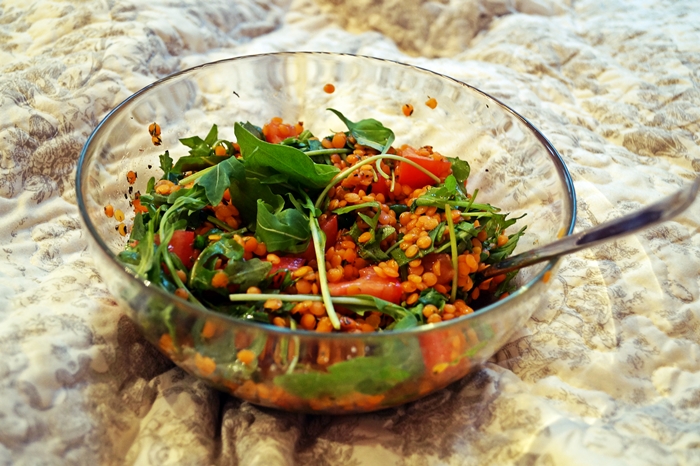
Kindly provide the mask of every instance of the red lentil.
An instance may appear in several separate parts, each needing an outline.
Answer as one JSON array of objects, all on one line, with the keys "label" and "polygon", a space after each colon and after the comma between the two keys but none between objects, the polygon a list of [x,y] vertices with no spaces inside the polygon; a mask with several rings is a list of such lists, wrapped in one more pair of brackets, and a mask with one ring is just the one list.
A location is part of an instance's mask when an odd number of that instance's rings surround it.
[{"label": "red lentil", "polygon": [[316,331],[319,332],[324,333],[328,333],[332,331],[333,327],[331,322],[329,318],[327,317],[322,317],[318,322],[316,326]]},{"label": "red lentil", "polygon": [[272,310],[276,310],[281,308],[282,306],[282,301],[278,299],[270,299],[266,300],[263,306],[265,309]]},{"label": "red lentil", "polygon": [[274,317],[272,321],[272,324],[279,327],[287,327],[287,323],[284,318],[277,316],[278,317]]},{"label": "red lentil", "polygon": [[229,282],[229,279],[227,274],[223,272],[217,272],[212,278],[211,285],[215,288],[223,288],[227,286]]},{"label": "red lentil", "polygon": [[314,330],[316,326],[316,319],[314,315],[309,313],[305,313],[301,318],[300,323],[301,327],[307,330]]},{"label": "red lentil", "polygon": [[248,365],[252,363],[256,358],[256,354],[251,350],[247,349],[243,349],[237,352],[237,360],[244,364]]},{"label": "red lentil", "polygon": [[347,140],[345,133],[339,132],[334,135],[331,142],[333,147],[339,149],[345,147]]}]

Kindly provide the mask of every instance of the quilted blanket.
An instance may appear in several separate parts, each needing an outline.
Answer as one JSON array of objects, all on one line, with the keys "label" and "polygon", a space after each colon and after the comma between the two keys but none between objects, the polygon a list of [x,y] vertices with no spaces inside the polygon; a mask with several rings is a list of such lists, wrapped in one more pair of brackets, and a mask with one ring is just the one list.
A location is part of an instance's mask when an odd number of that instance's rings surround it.
[{"label": "quilted blanket", "polygon": [[262,409],[213,390],[176,367],[144,340],[110,295],[88,251],[77,211],[74,184],[77,157],[89,134],[110,109],[137,90],[173,72],[218,59],[254,53],[290,50],[334,51],[376,56],[419,65],[474,85],[506,103],[540,128],[562,154],[573,176],[578,200],[577,229],[584,229],[643,206],[693,181],[700,171],[700,10],[696,0],[324,0],[96,1],[3,0],[0,9],[0,464],[301,465],[688,465],[700,463],[700,200],[685,214],[659,227],[566,257],[547,294],[547,302],[488,364],[447,388],[412,404],[371,414],[336,417],[294,414]]}]

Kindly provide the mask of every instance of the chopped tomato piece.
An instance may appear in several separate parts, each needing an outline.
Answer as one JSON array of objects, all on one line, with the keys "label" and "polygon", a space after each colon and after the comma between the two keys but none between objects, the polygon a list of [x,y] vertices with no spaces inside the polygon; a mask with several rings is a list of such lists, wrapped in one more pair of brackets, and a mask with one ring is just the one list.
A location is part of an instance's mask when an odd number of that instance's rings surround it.
[{"label": "chopped tomato piece", "polygon": [[327,215],[325,214],[320,217],[319,221],[319,225],[321,229],[324,233],[326,237],[326,250],[335,245],[337,240],[338,230],[338,216],[334,214],[332,215]]},{"label": "chopped tomato piece", "polygon": [[419,336],[419,342],[424,363],[427,371],[431,373],[434,380],[439,384],[446,384],[453,380],[466,374],[470,365],[470,361],[468,357],[464,357],[464,353],[467,348],[466,340],[462,331],[448,330],[433,332],[429,332]]},{"label": "chopped tomato piece", "polygon": [[451,283],[454,275],[454,271],[450,255],[445,253],[439,254],[428,254],[423,259],[422,264],[426,272],[433,272],[437,277],[437,283],[443,285]]},{"label": "chopped tomato piece", "polygon": [[371,193],[375,195],[379,194],[383,194],[386,198],[389,194],[389,190],[390,184],[389,186],[390,181],[388,182],[384,178],[380,178],[379,180],[371,184]]},{"label": "chopped tomato piece", "polygon": [[421,350],[424,362],[428,370],[432,370],[437,365],[441,363],[450,363],[452,351],[450,347],[445,341],[445,331],[439,332],[425,333],[419,337]]},{"label": "chopped tomato piece", "polygon": [[394,278],[384,278],[378,276],[371,266],[359,270],[360,277],[354,280],[328,284],[331,296],[349,296],[361,294],[369,295],[397,304],[401,302],[402,291],[400,281]]},{"label": "chopped tomato piece", "polygon": [[311,261],[316,259],[316,256],[313,241],[309,241],[307,248],[304,252],[297,254],[297,257],[304,259],[306,261]]},{"label": "chopped tomato piece", "polygon": [[149,212],[147,208],[141,204],[141,202],[139,198],[137,198],[132,201],[132,203],[135,213],[140,213],[138,212],[144,213]]},{"label": "chopped tomato piece", "polygon": [[[425,156],[419,155],[411,146],[407,146],[400,151],[400,155],[416,163],[443,180],[451,173],[451,163],[448,159],[437,160],[429,156]],[[403,185],[408,185],[414,189],[418,189],[428,185],[435,185],[435,181],[426,174],[417,168],[404,162],[399,162],[396,169],[397,180]]]},{"label": "chopped tomato piece", "polygon": [[289,124],[285,124],[281,118],[275,117],[268,123],[263,126],[262,131],[266,141],[273,144],[277,144],[288,138],[298,136],[303,130],[303,126],[300,122],[294,125]]},{"label": "chopped tomato piece", "polygon": [[168,250],[176,254],[180,259],[185,267],[189,269],[193,266],[194,261],[193,257],[194,253],[193,243],[194,245],[195,235],[194,231],[179,230],[175,230],[171,239],[168,245]]},{"label": "chopped tomato piece", "polygon": [[281,257],[279,263],[273,264],[269,275],[274,275],[277,271],[282,270],[294,271],[305,265],[306,259],[302,257]]},{"label": "chopped tomato piece", "polygon": [[[326,236],[326,240],[325,251],[336,244],[338,233],[338,216],[334,214],[332,215],[323,214],[319,219],[319,226]],[[306,250],[302,253],[298,254],[298,257],[303,258],[307,261],[315,260],[316,256],[313,241],[310,241]]]}]

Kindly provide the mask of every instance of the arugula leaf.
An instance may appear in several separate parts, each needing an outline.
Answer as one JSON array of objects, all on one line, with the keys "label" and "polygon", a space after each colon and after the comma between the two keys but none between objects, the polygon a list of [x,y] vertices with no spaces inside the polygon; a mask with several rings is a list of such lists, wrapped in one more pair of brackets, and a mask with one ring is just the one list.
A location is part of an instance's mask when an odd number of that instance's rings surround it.
[{"label": "arugula leaf", "polygon": [[412,340],[406,342],[397,340],[386,341],[375,349],[374,355],[341,362],[329,366],[327,372],[311,372],[307,373],[299,372],[276,377],[274,383],[289,392],[304,399],[318,398],[327,395],[344,395],[354,391],[371,395],[383,393],[402,382],[423,372],[424,365],[416,341]]},{"label": "arugula leaf", "polygon": [[436,207],[444,209],[445,204],[449,204],[453,208],[458,208],[465,212],[476,209],[475,217],[485,216],[490,216],[499,210],[488,204],[475,204],[474,200],[478,191],[475,191],[471,198],[467,198],[456,177],[453,174],[448,176],[449,182],[446,177],[445,183],[435,187],[430,188],[427,192],[416,199],[412,206],[413,209],[420,206]]},{"label": "arugula leaf", "polygon": [[315,151],[320,150],[323,148],[321,141],[317,139],[311,139],[307,141],[307,146],[304,151],[307,152]]},{"label": "arugula leaf", "polygon": [[[212,290],[211,281],[214,275],[217,271],[213,268],[216,261],[211,259],[215,259],[220,255],[225,257],[230,261],[238,261],[243,258],[244,251],[243,247],[234,240],[230,234],[222,235],[220,240],[212,243],[201,252],[194,264],[190,276],[190,287],[201,290]],[[220,293],[225,294],[229,293],[226,289],[220,290],[214,289]]]},{"label": "arugula leaf", "polygon": [[150,177],[147,183],[146,192],[147,193],[151,193],[154,189],[155,184],[156,180],[155,177]]},{"label": "arugula leaf", "polygon": [[505,259],[510,256],[517,245],[518,240],[524,233],[527,227],[526,225],[517,232],[516,234],[510,235],[508,240],[505,244],[501,246],[491,250],[489,256],[485,262],[490,264],[499,262]]},{"label": "arugula leaf", "polygon": [[211,146],[217,141],[218,137],[218,129],[216,124],[213,124],[212,127],[209,132],[204,141],[206,145]]},{"label": "arugula leaf", "polygon": [[375,201],[353,205],[349,205],[345,207],[334,210],[333,213],[341,215],[348,213],[352,211],[370,207],[374,207],[375,208],[380,209],[381,207],[380,203]]},{"label": "arugula leaf", "polygon": [[478,230],[475,228],[473,223],[466,221],[459,223],[455,225],[455,230],[457,234],[461,239],[465,239],[465,236],[468,235],[470,239],[478,234]]},{"label": "arugula leaf", "polygon": [[[381,249],[380,243],[396,231],[392,226],[382,226],[377,228],[380,212],[377,212],[372,218],[362,213],[358,213],[359,217],[370,226],[370,239],[364,243],[358,243],[358,247],[357,252],[363,259],[378,262],[384,261],[389,259],[389,255]],[[356,242],[361,234],[363,233],[355,222],[348,233]]]},{"label": "arugula leaf", "polygon": [[166,178],[173,168],[173,160],[169,155],[169,151],[166,150],[164,153],[159,156],[160,168],[164,173],[163,178]]},{"label": "arugula leaf", "polygon": [[197,180],[197,184],[203,186],[210,205],[216,206],[221,202],[224,192],[230,185],[232,179],[242,182],[245,178],[245,171],[242,163],[233,156],[219,163],[212,169]]},{"label": "arugula leaf", "polygon": [[281,210],[284,205],[284,201],[283,197],[277,194],[273,193],[269,186],[258,179],[254,178],[246,178],[241,181],[233,181],[230,188],[231,201],[237,208],[245,225],[249,225],[254,230],[256,225],[258,206],[258,200],[262,200],[272,208],[272,212],[277,212]]},{"label": "arugula leaf", "polygon": [[139,242],[136,248],[137,251],[141,260],[136,270],[137,275],[144,278],[153,266],[153,260],[155,245],[155,237],[154,232],[155,226],[155,221],[152,220],[148,225],[144,239]]},{"label": "arugula leaf", "polygon": [[[256,357],[250,364],[245,364],[237,359],[237,351],[232,351],[232,345],[230,334],[226,332],[217,337],[204,340],[201,335],[206,319],[201,318],[192,327],[192,336],[197,352],[205,356],[209,356],[217,361],[216,370],[226,380],[249,380],[258,367],[258,361]],[[256,336],[249,348],[257,357],[264,350],[267,337],[263,334]],[[224,313],[243,318],[259,313],[242,306],[240,310],[227,309]],[[263,322],[269,323],[266,312]],[[252,320],[258,320],[256,315]]]},{"label": "arugula leaf", "polygon": [[185,138],[178,140],[184,145],[191,148],[189,152],[191,156],[202,157],[213,155],[213,150],[212,145],[217,141],[218,135],[218,130],[217,125],[214,124],[205,139],[203,140],[198,136],[194,136],[189,138]]},{"label": "arugula leaf", "polygon": [[[432,288],[428,288],[422,291],[418,300],[413,307],[409,308],[408,310],[416,319],[422,321],[420,322],[425,324],[426,320],[422,312],[426,305],[433,305],[440,310],[442,310],[448,299],[443,295]],[[395,326],[393,329],[397,329]]]},{"label": "arugula leaf", "polygon": [[380,243],[390,236],[396,231],[395,228],[387,225],[388,226],[382,226],[377,229],[373,238],[362,247],[360,249],[360,255],[364,254],[368,260],[381,261],[389,260],[389,255],[381,249]]},{"label": "arugula leaf", "polygon": [[301,202],[297,201],[291,193],[287,193],[290,200],[297,209],[303,212],[304,208],[308,210],[311,216],[315,217],[319,217],[322,213],[321,209],[316,208],[313,202],[306,192],[302,190],[300,193],[302,198]]},{"label": "arugula leaf", "polygon": [[386,153],[395,139],[395,135],[391,129],[384,127],[382,123],[374,119],[364,119],[357,122],[353,122],[345,117],[342,113],[332,108],[327,108],[343,121],[349,130],[349,131],[359,144],[371,147],[379,151],[383,154]]},{"label": "arugula leaf", "polygon": [[418,321],[416,317],[413,313],[407,313],[402,317],[398,320],[397,320],[386,329],[395,330],[401,330],[415,327],[418,325]]},{"label": "arugula leaf", "polygon": [[410,209],[407,205],[403,204],[392,204],[390,205],[389,206],[390,210],[394,211],[395,215],[396,213],[396,218],[399,218],[402,213],[410,211]]},{"label": "arugula leaf", "polygon": [[314,135],[309,130],[305,130],[296,137],[284,139],[280,144],[294,147],[305,152],[318,150],[323,148],[320,140],[314,137]]},{"label": "arugula leaf", "polygon": [[262,261],[256,258],[245,261],[232,261],[228,263],[224,270],[227,275],[229,275],[231,283],[240,285],[240,288],[243,292],[252,286],[256,286],[266,278],[272,267],[271,263],[267,261]]},{"label": "arugula leaf", "polygon": [[144,239],[146,235],[146,229],[143,220],[143,215],[140,211],[135,216],[130,237],[130,241],[140,241]]},{"label": "arugula leaf", "polygon": [[281,251],[284,252],[296,253],[304,251],[308,245],[311,234],[307,219],[302,213],[295,209],[287,209],[277,212],[270,211],[273,208],[262,200],[257,200],[257,215],[256,236],[258,240],[264,242],[269,252]]},{"label": "arugula leaf", "polygon": [[306,399],[316,398],[326,395],[343,395],[356,391],[368,394],[378,394],[405,380],[410,376],[409,372],[387,362],[381,358],[368,357],[353,359],[330,366],[327,373],[317,372],[291,374],[275,377],[274,382],[293,394]]},{"label": "arugula leaf", "polygon": [[440,310],[442,310],[447,301],[446,297],[432,288],[427,289],[422,291],[419,298],[418,302],[424,305],[431,304],[435,306]]},{"label": "arugula leaf", "polygon": [[508,214],[495,214],[484,224],[483,229],[487,231],[488,237],[496,236],[500,234],[508,228],[516,223],[516,221],[522,217],[507,219]]},{"label": "arugula leaf", "polygon": [[[454,225],[458,248],[460,254],[468,249],[472,249],[470,240],[475,237],[476,237],[480,230],[475,228],[473,224],[467,221],[463,221]],[[444,251],[450,247],[450,242],[446,242],[436,248],[434,252],[439,253]]]},{"label": "arugula leaf", "polygon": [[470,175],[470,166],[468,162],[457,157],[445,157],[450,161],[452,165],[452,172],[459,186],[464,187],[465,183]]},{"label": "arugula leaf", "polygon": [[124,250],[119,253],[117,257],[122,263],[129,264],[137,267],[140,262],[140,256],[137,251],[133,250]]},{"label": "arugula leaf", "polygon": [[450,201],[458,198],[456,197],[463,198],[463,196],[458,196],[457,188],[458,186],[457,181],[454,175],[450,174],[441,185],[429,188],[426,193],[419,197],[419,199],[430,199],[438,202],[442,202],[442,209],[444,205]]},{"label": "arugula leaf", "polygon": [[183,156],[179,158],[172,170],[175,173],[180,174],[189,171],[199,171],[216,165],[231,157],[211,155],[212,156]]},{"label": "arugula leaf", "polygon": [[444,182],[443,187],[447,192],[449,195],[454,196],[456,192],[457,185],[457,181],[454,175],[450,174],[446,178]]},{"label": "arugula leaf", "polygon": [[265,141],[265,138],[262,131],[262,128],[255,125],[247,121],[241,125],[250,133],[258,139]]},{"label": "arugula leaf", "polygon": [[298,184],[303,187],[321,189],[327,186],[340,170],[336,166],[315,163],[301,151],[293,147],[276,144],[271,144],[258,139],[240,124],[235,123],[235,132],[247,170],[271,169],[288,177],[289,181]]}]

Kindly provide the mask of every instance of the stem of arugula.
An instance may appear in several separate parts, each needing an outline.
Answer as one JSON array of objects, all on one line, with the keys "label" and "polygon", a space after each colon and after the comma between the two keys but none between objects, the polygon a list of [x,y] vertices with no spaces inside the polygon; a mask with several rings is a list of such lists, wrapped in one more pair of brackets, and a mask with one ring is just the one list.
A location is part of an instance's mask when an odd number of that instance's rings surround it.
[{"label": "stem of arugula", "polygon": [[326,273],[324,249],[325,241],[321,236],[320,228],[317,219],[312,213],[309,217],[312,240],[317,260],[317,265],[322,298],[324,303],[330,320],[334,329],[340,330],[340,322],[334,308],[329,291]]},{"label": "stem of arugula", "polygon": [[452,267],[454,272],[453,275],[451,293],[451,302],[454,303],[456,299],[456,295],[458,282],[458,254],[456,237],[454,223],[452,217],[451,209],[449,204],[445,204],[444,208],[448,226],[450,239]]},{"label": "stem of arugula", "polygon": [[406,158],[399,156],[387,154],[380,154],[368,158],[361,161],[337,174],[333,180],[328,184],[315,203],[316,208],[320,209],[327,194],[331,188],[352,174],[355,170],[364,165],[366,165],[382,159],[389,159],[404,162],[418,169],[430,177],[434,181],[439,184],[441,182],[440,178],[435,175],[431,172],[418,164]]},{"label": "stem of arugula", "polygon": [[218,227],[224,231],[231,232],[235,230],[224,223],[212,216],[207,216],[207,221],[208,221]]},{"label": "stem of arugula", "polygon": [[358,204],[337,209],[333,210],[333,213],[339,214],[339,215],[347,213],[352,211],[361,209],[369,207],[372,207],[377,209],[381,209],[381,204],[375,201],[373,202],[369,202]]},{"label": "stem of arugula", "polygon": [[476,218],[487,217],[491,217],[495,214],[494,213],[488,212],[464,212],[460,215],[465,218]]},{"label": "stem of arugula", "polygon": [[[470,203],[468,207],[464,210],[468,211],[471,209],[474,204],[475,201],[479,191],[478,188],[474,190],[473,194],[469,199]],[[480,205],[482,204],[477,204]]]},{"label": "stem of arugula", "polygon": [[[390,178],[390,175],[385,173],[381,168],[381,160],[377,160],[375,164],[376,168],[376,172],[378,172],[383,178],[388,179]],[[377,181],[375,178],[375,182]]]},{"label": "stem of arugula", "polygon": [[[293,337],[292,342],[294,346],[293,352],[293,356],[289,364],[286,374],[292,374],[298,362],[299,356],[300,343],[298,337]],[[290,330],[296,330],[297,328],[295,319],[290,319]]]},{"label": "stem of arugula", "polygon": [[350,149],[338,149],[332,148],[334,149],[320,149],[311,151],[303,152],[308,156],[313,156],[329,154],[346,154],[352,152]]},{"label": "stem of arugula", "polygon": [[[434,250],[434,253],[440,253],[444,251],[449,247],[451,247],[451,242],[446,242],[439,247]],[[456,233],[456,238],[459,240],[464,240],[470,235],[467,233]]]},{"label": "stem of arugula", "polygon": [[148,225],[148,230],[146,234],[146,240],[147,248],[144,248],[144,253],[142,257],[139,266],[136,271],[137,276],[146,279],[146,274],[152,266],[153,251],[154,237],[154,222],[150,221]]},{"label": "stem of arugula", "polygon": [[181,186],[188,184],[193,181],[194,181],[198,179],[209,172],[210,171],[216,168],[217,165],[212,165],[214,166],[211,166],[194,173],[191,175],[180,180],[178,183]]},{"label": "stem of arugula", "polygon": [[166,226],[169,219],[182,205],[181,200],[184,198],[178,198],[172,206],[165,211],[160,220],[159,231],[162,235],[160,238],[161,243],[156,252],[156,264],[160,264],[159,257],[163,259],[173,279],[179,288],[183,288],[188,294],[188,300],[204,308],[204,307],[193,295],[180,279],[169,255],[167,247],[172,237],[172,231],[168,234],[162,234],[167,231]]},{"label": "stem of arugula", "polygon": [[488,204],[478,204],[468,201],[446,201],[445,198],[431,198],[427,196],[416,198],[414,203],[416,206],[441,207],[447,202],[452,208],[479,209],[489,213],[497,211],[494,207]]},{"label": "stem of arugula", "polygon": [[[275,294],[243,294],[239,293],[229,295],[231,301],[234,302],[261,301],[265,301],[269,299],[277,299],[286,302],[300,302],[305,301],[322,302],[324,297],[317,295],[309,295],[299,294],[295,295]],[[371,310],[376,311],[376,304],[371,297],[345,296],[339,297],[329,297],[334,304],[351,305],[368,305],[373,306]]]}]

